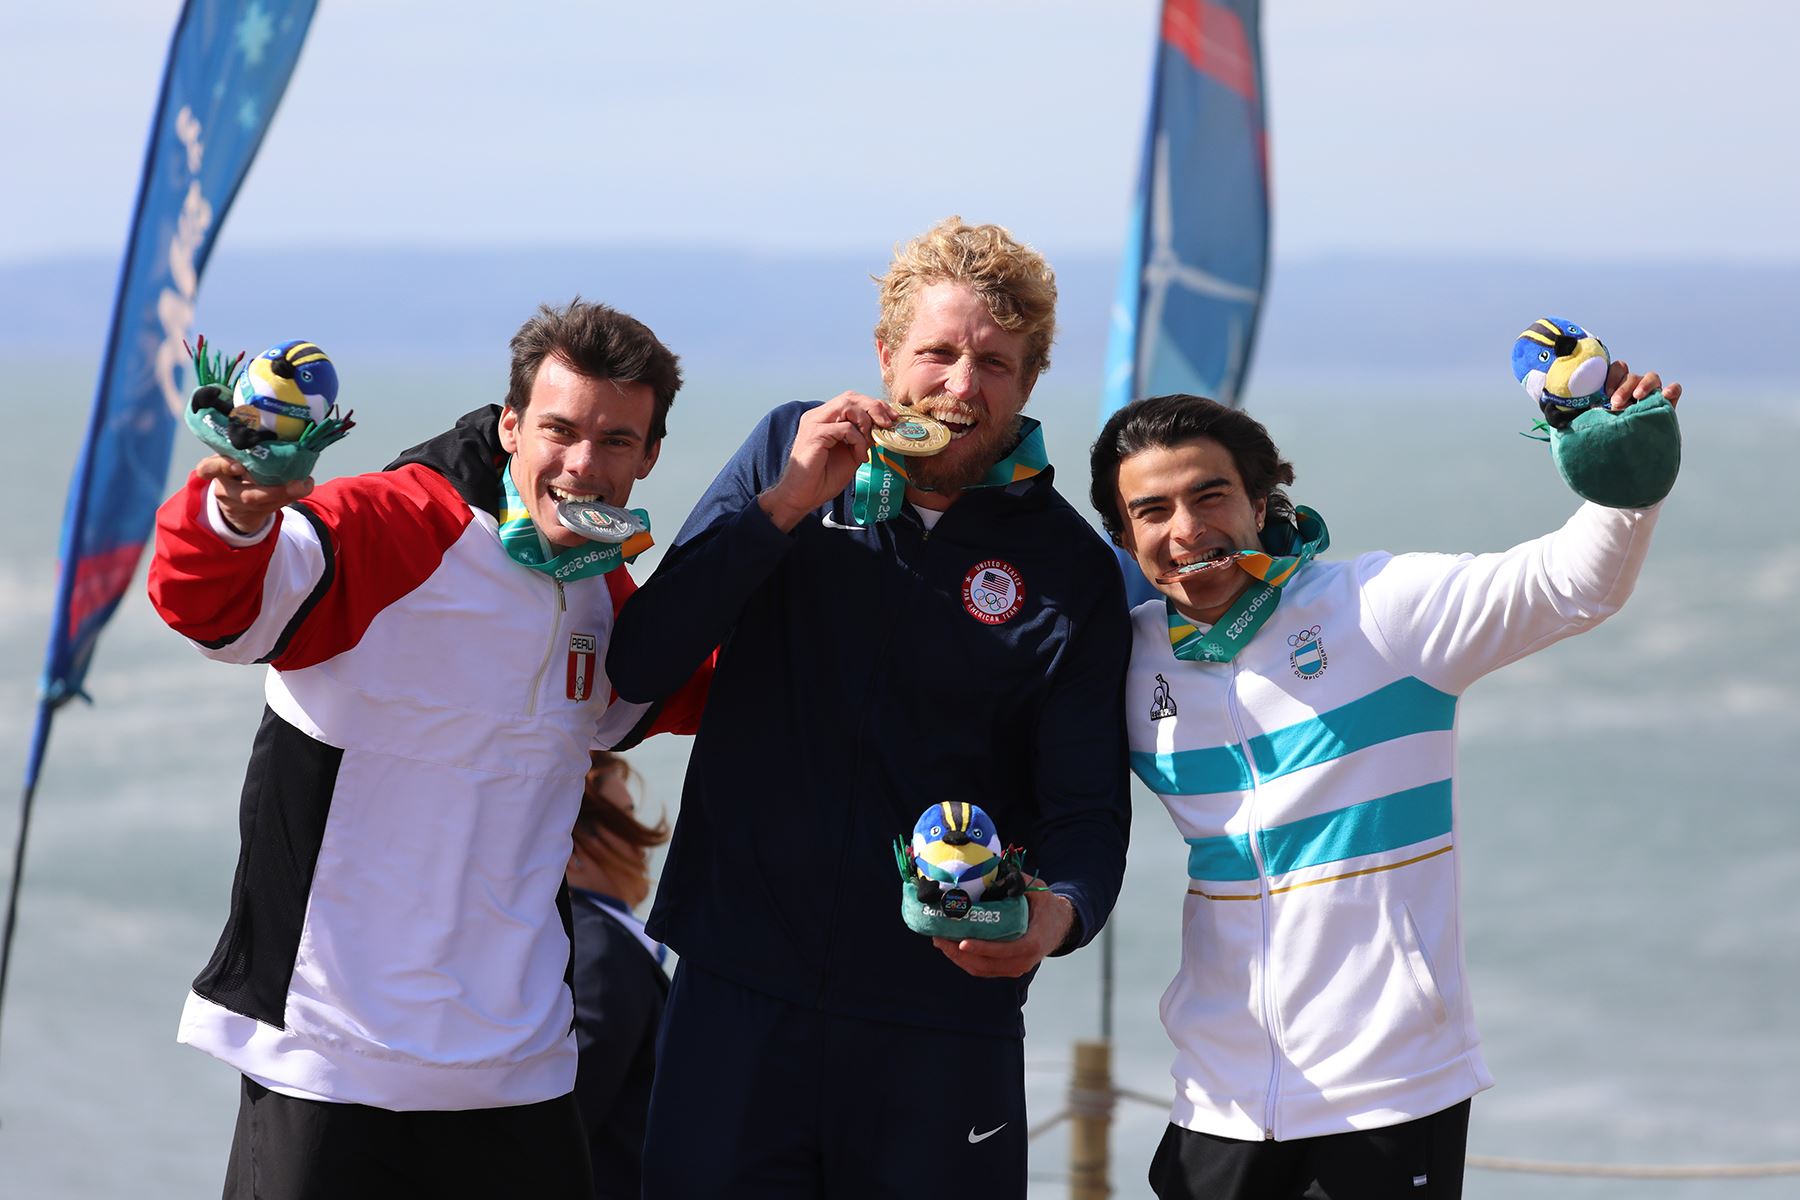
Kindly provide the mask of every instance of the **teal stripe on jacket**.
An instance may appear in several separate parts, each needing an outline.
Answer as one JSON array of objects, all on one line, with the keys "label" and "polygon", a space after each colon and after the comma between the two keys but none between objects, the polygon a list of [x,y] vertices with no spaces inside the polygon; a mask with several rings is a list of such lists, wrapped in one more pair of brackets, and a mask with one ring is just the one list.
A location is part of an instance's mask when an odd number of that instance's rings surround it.
[{"label": "teal stripe on jacket", "polygon": [[1130,753],[1130,767],[1148,787],[1162,795],[1189,795],[1244,791],[1251,787],[1252,779],[1249,764],[1242,751],[1235,744],[1165,753],[1134,751]]},{"label": "teal stripe on jacket", "polygon": [[1457,698],[1409,676],[1357,700],[1291,726],[1249,740],[1250,759],[1236,744],[1160,753],[1133,751],[1130,755],[1131,768],[1148,787],[1162,795],[1199,795],[1249,790],[1254,779],[1269,780],[1415,733],[1453,729]]},{"label": "teal stripe on jacket", "polygon": [[1453,729],[1457,699],[1409,676],[1379,689],[1355,701],[1296,724],[1249,740],[1251,755],[1258,779],[1269,780],[1412,734]]},{"label": "teal stripe on jacket", "polygon": [[1452,830],[1452,786],[1449,778],[1261,831],[1258,838],[1267,872],[1273,876],[1308,867],[1386,852],[1447,834]]},{"label": "teal stripe on jacket", "polygon": [[1191,880],[1234,881],[1256,880],[1258,873],[1251,851],[1248,834],[1231,835],[1185,839],[1189,845],[1188,874]]},{"label": "teal stripe on jacket", "polygon": [[[1442,836],[1452,831],[1452,784],[1446,779],[1264,830],[1257,835],[1266,870],[1272,877],[1303,868],[1382,853]],[[1188,839],[1188,875],[1191,880],[1246,881],[1259,878],[1248,835],[1240,834]]]}]

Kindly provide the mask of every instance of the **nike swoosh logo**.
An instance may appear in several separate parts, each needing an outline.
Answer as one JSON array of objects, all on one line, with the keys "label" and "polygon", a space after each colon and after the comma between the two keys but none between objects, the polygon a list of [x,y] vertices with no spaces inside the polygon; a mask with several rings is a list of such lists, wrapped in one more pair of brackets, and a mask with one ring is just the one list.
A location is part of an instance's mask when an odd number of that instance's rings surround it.
[{"label": "nike swoosh logo", "polygon": [[863,527],[859,525],[847,525],[835,520],[828,509],[821,517],[821,523],[825,528],[852,531],[860,531]]},{"label": "nike swoosh logo", "polygon": [[969,1144],[975,1144],[985,1140],[1005,1128],[1007,1123],[1002,1122],[1002,1125],[995,1128],[984,1133],[977,1134],[972,1126],[967,1136]]}]

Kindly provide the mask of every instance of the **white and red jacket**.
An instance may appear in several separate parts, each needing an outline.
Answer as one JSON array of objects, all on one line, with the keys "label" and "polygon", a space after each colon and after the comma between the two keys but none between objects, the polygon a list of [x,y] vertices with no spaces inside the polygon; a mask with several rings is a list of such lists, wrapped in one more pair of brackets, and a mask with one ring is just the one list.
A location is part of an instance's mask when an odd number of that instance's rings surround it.
[{"label": "white and red jacket", "polygon": [[1561,530],[1504,552],[1477,556],[1367,554],[1349,562],[1317,562],[1294,575],[1270,620],[1228,664],[1177,660],[1171,649],[1168,616],[1161,598],[1136,608],[1126,718],[1133,770],[1160,796],[1187,845],[1182,966],[1161,1000],[1161,1018],[1175,1046],[1173,1124],[1233,1139],[1294,1139],[1390,1125],[1438,1112],[1489,1086],[1469,994],[1460,927],[1455,734],[1458,698],[1478,677],[1598,623],[1624,604],[1644,560],[1657,513],[1583,506]]},{"label": "white and red jacket", "polygon": [[241,793],[241,852],[227,927],[185,1005],[178,1037],[283,1094],[402,1110],[483,1108],[533,1103],[571,1092],[576,1069],[566,912],[557,912],[590,748],[626,743],[653,729],[693,730],[704,693],[705,670],[665,706],[617,703],[603,670],[616,612],[634,587],[624,570],[561,584],[510,559],[497,537],[500,455],[492,408],[469,416],[386,471],[327,482],[249,538],[223,524],[207,483],[195,477],[160,509],[148,590],[163,619],[216,660],[269,664],[265,710]]}]

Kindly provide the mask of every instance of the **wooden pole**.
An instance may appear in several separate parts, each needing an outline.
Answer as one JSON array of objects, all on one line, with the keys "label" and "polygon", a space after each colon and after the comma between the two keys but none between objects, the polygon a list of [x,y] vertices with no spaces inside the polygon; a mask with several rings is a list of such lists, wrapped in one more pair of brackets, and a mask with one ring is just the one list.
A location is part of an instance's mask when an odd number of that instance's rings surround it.
[{"label": "wooden pole", "polygon": [[1074,1066],[1069,1095],[1071,1200],[1105,1200],[1111,1193],[1109,1182],[1109,1136],[1114,1100],[1110,1075],[1110,1041],[1077,1041],[1074,1046]]}]

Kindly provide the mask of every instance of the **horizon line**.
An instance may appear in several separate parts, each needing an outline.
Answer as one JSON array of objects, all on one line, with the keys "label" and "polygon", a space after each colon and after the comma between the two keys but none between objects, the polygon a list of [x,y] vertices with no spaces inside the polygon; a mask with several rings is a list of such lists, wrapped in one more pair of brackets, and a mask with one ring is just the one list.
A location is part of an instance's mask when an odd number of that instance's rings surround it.
[{"label": "horizon line", "polygon": [[[781,247],[700,239],[689,241],[577,242],[462,242],[322,241],[302,243],[254,243],[229,247],[228,257],[275,255],[358,254],[424,255],[575,254],[638,256],[669,253],[691,256],[711,253],[749,260],[837,262],[870,254],[878,266],[892,254],[892,247]],[[1512,267],[1539,266],[1653,269],[1672,267],[1778,272],[1800,269],[1800,258],[1676,253],[1651,258],[1628,254],[1567,257],[1545,250],[1542,256],[1484,250],[1445,250],[1354,247],[1284,253],[1277,249],[1272,252],[1272,266],[1297,267],[1378,262],[1394,266],[1457,264]],[[66,265],[73,262],[116,263],[119,251],[90,247],[68,247],[12,256],[0,252],[0,270]],[[1088,246],[1057,251],[1055,260],[1084,262],[1119,258],[1123,247]]]}]

